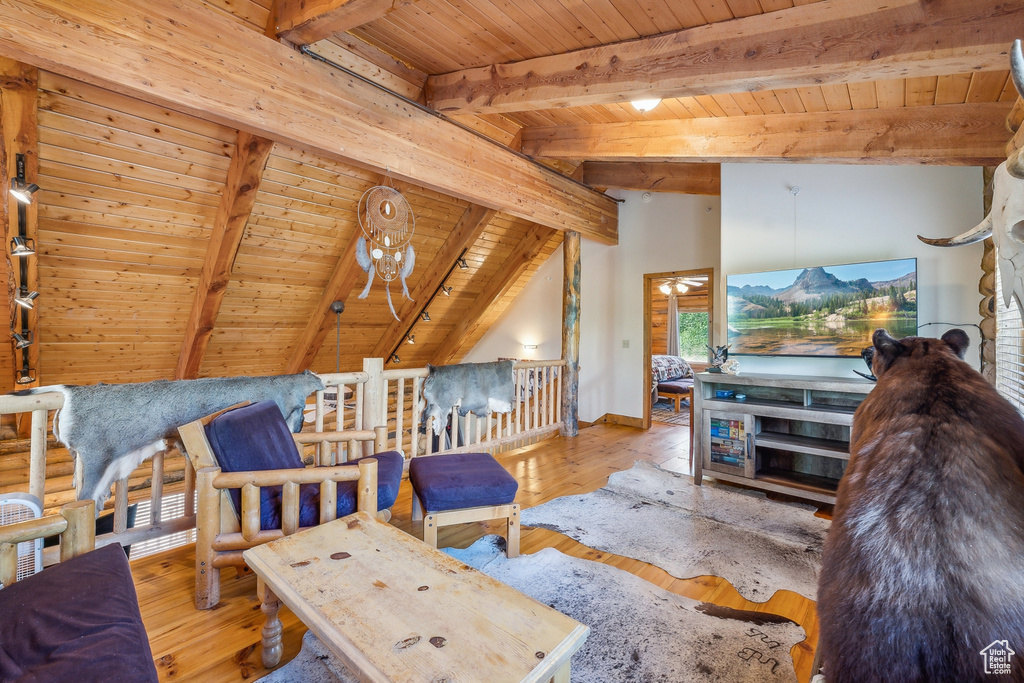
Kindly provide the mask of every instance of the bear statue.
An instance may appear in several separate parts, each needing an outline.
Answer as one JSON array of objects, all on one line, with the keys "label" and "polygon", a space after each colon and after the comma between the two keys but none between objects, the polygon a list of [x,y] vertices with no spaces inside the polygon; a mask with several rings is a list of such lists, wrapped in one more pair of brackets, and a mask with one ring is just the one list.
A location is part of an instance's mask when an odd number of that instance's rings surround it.
[{"label": "bear statue", "polygon": [[1024,681],[1024,418],[975,370],[962,359],[970,340],[961,329],[950,330],[939,339],[910,337],[897,340],[881,329],[874,331],[872,369],[878,383],[854,413],[849,462],[838,489],[832,525],[825,542],[818,597],[820,655],[827,683]]}]

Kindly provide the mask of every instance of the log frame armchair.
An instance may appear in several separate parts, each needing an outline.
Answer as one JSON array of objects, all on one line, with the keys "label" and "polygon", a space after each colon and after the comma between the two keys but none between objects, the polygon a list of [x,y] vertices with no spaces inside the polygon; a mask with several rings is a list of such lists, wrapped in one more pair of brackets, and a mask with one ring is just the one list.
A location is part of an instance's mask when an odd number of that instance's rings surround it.
[{"label": "log frame armchair", "polygon": [[[245,405],[241,404],[178,427],[179,434],[196,473],[197,512],[196,523],[196,609],[210,609],[220,602],[220,569],[230,566],[245,567],[242,551],[300,531],[300,488],[304,485],[319,484],[319,524],[337,518],[338,482],[356,481],[356,509],[385,519],[387,511],[378,514],[378,460],[369,456],[349,465],[319,466],[315,463],[309,467],[227,472],[222,469],[207,434],[207,425],[226,412]],[[297,449],[306,444],[349,443],[350,452],[358,452],[357,445],[371,440],[374,444],[374,452],[378,453],[386,447],[386,427],[378,427],[374,430],[290,434]],[[281,487],[280,528],[267,529],[265,521],[261,523],[261,490],[265,487]],[[229,492],[233,489],[241,489],[239,511]]]}]

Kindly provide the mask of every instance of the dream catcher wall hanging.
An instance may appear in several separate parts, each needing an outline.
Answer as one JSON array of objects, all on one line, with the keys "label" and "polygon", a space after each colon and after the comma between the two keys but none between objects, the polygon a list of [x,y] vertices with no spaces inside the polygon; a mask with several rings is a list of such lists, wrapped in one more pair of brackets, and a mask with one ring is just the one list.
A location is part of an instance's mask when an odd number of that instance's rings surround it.
[{"label": "dream catcher wall hanging", "polygon": [[411,238],[415,230],[415,221],[410,206],[402,194],[392,187],[381,185],[368,189],[360,198],[357,210],[358,218],[363,235],[358,238],[356,249],[356,259],[359,265],[368,276],[366,286],[358,298],[367,298],[376,273],[385,282],[388,305],[395,319],[399,321],[390,292],[390,282],[400,278],[404,298],[411,299],[406,281],[415,266],[415,253],[411,244]]}]

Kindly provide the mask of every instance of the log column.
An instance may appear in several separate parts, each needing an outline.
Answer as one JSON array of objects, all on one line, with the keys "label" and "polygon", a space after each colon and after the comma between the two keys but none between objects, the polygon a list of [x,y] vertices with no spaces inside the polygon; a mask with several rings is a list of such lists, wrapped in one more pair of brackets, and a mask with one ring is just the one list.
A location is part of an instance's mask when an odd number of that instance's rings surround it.
[{"label": "log column", "polygon": [[578,395],[580,290],[581,272],[580,249],[580,233],[566,230],[563,243],[563,306],[562,357],[566,362],[561,379],[562,383],[561,406],[563,419],[562,432],[564,436],[578,436]]},{"label": "log column", "polygon": [[33,343],[25,349],[13,349],[13,343],[1,353],[5,367],[0,380],[0,391],[8,391],[14,388],[16,379],[27,366],[33,371],[37,381],[17,386],[23,388],[38,386],[40,377],[38,331],[38,309],[28,310],[17,307],[13,300],[23,288],[29,291],[37,290],[39,280],[38,255],[11,259],[9,247],[10,240],[22,231],[26,237],[35,241],[37,234],[38,193],[30,204],[20,205],[9,193],[11,178],[16,177],[19,157],[23,160],[25,178],[27,183],[36,183],[38,179],[38,143],[37,120],[38,76],[36,68],[5,58],[0,58],[0,214],[4,219],[5,230],[3,247],[5,256],[3,277],[7,286],[9,315],[16,331],[24,335],[33,334]]}]

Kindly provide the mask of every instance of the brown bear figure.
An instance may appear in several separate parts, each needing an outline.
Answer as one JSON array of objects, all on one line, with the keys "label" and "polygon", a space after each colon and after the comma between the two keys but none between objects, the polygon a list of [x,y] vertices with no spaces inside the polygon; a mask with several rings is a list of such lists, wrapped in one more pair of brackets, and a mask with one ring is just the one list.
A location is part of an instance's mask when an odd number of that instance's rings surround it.
[{"label": "brown bear figure", "polygon": [[975,370],[961,359],[970,341],[962,329],[950,330],[941,339],[910,337],[897,340],[880,328],[873,333],[874,357],[872,367],[878,383],[856,411],[853,419],[850,461],[838,489],[832,526],[825,541],[818,600],[821,658],[827,683],[922,682],[1024,681],[1024,418]]}]

